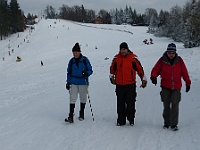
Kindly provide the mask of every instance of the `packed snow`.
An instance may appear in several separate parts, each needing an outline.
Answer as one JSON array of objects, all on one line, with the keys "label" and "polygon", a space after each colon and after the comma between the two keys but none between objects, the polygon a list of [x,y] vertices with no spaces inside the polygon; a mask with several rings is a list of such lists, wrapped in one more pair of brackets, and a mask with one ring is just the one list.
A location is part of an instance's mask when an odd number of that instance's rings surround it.
[{"label": "packed snow", "polygon": [[[199,93],[200,81],[199,77],[200,71],[199,64],[200,52],[199,48],[185,49],[182,43],[175,42],[178,54],[183,58],[187,66],[192,83],[190,93],[185,93],[185,84],[183,81],[182,94],[182,99],[180,104],[179,125],[179,131],[175,131],[167,130],[162,128],[163,124],[162,112],[163,108],[160,98],[160,85],[154,86],[149,79],[151,70],[154,65],[164,52],[168,44],[173,42],[171,39],[155,37],[153,35],[146,33],[148,27],[135,27],[128,25],[107,25],[87,24],[61,20],[49,20],[41,19],[34,27],[32,31],[28,28],[23,32],[12,35],[4,40],[0,41],[0,105],[0,149],[5,150],[107,150],[191,150],[196,150],[200,149],[200,132],[199,128],[200,124],[200,108]],[[119,46],[121,42],[127,42],[131,50],[136,53],[144,68],[145,73],[148,79],[148,86],[144,89],[140,88],[141,82],[137,76],[137,96],[135,125],[116,126],[117,113],[116,112],[116,103],[115,86],[110,84],[109,75],[109,69],[112,59],[119,51]],[[88,57],[93,67],[93,73],[90,77],[89,95],[92,108],[92,113],[89,103],[86,104],[85,115],[85,121],[78,121],[79,103],[79,98],[76,103],[74,124],[68,124],[64,122],[64,118],[68,116],[69,110],[69,92],[65,89],[66,75],[66,68],[69,60],[72,56],[71,49],[77,41],[81,46],[82,54]],[[153,38],[154,44],[147,45],[143,43],[144,39],[148,39]],[[22,62],[16,62],[17,55],[22,58]],[[42,60],[45,66],[39,65]]]}]

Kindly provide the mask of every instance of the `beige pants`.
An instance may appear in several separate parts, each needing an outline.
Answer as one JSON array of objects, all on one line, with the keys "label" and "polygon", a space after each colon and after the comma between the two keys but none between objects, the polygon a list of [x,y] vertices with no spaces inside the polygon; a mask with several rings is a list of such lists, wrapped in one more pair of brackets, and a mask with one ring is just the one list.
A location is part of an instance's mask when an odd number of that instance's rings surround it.
[{"label": "beige pants", "polygon": [[70,104],[75,104],[77,100],[79,94],[80,100],[81,103],[86,103],[87,99],[87,85],[76,85],[72,84],[69,91],[70,95]]}]

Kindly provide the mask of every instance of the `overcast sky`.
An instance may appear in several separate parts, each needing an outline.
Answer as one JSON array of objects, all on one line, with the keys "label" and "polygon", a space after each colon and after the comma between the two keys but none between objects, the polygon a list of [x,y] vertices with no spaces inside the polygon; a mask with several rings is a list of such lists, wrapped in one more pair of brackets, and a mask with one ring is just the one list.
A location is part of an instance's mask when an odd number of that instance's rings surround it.
[{"label": "overcast sky", "polygon": [[126,5],[132,7],[132,9],[136,9],[137,13],[144,13],[146,8],[153,8],[157,10],[158,12],[159,13],[161,9],[169,11],[171,7],[175,6],[176,5],[183,7],[186,3],[187,1],[191,1],[189,0],[18,0],[21,10],[23,10],[25,14],[29,13],[38,13],[45,9],[47,5],[49,5],[53,6],[56,10],[64,4],[65,4],[71,7],[72,6],[76,5],[81,6],[83,3],[84,8],[87,9],[91,9],[96,11],[96,15],[98,13],[100,9],[104,9],[108,11],[110,11],[110,9],[120,8],[124,9]]}]

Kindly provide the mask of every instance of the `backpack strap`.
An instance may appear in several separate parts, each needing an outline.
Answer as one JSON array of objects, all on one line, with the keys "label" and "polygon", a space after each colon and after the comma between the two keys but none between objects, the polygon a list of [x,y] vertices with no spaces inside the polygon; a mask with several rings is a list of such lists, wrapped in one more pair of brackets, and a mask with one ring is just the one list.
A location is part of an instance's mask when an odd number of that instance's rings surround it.
[{"label": "backpack strap", "polygon": [[86,56],[83,56],[83,63],[85,66],[87,71],[87,65],[86,58],[87,60]]},{"label": "backpack strap", "polygon": [[[69,74],[73,73],[72,72],[72,67],[73,61],[72,63],[73,59],[72,57],[69,62]],[[87,65],[86,58],[87,60],[86,56],[82,56],[83,58],[83,63],[85,66],[87,71]]]},{"label": "backpack strap", "polygon": [[69,74],[73,73],[72,72],[72,64],[73,58],[71,58],[69,64],[70,64],[69,67],[70,67],[69,70]]}]

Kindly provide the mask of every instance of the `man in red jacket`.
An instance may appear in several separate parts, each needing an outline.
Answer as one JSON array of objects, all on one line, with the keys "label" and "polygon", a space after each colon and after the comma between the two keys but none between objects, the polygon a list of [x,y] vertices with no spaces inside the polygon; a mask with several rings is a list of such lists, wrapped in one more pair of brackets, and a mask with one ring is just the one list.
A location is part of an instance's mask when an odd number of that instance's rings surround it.
[{"label": "man in red jacket", "polygon": [[182,77],[186,84],[186,92],[190,91],[191,80],[190,80],[186,66],[183,60],[176,52],[176,44],[172,43],[168,45],[167,50],[163,55],[157,62],[153,68],[151,72],[151,76],[150,78],[153,84],[157,85],[157,78],[160,74],[161,80],[161,89],[162,89],[160,93],[164,108],[163,112],[164,124],[163,128],[167,128],[171,127],[172,130],[178,130],[178,126],[179,107],[179,103],[181,99],[181,92],[182,83],[181,78],[182,80]]},{"label": "man in red jacket", "polygon": [[138,74],[142,82],[141,88],[145,88],[147,83],[147,82],[144,76],[144,73],[143,68],[137,57],[134,53],[129,50],[127,43],[124,42],[120,44],[120,49],[119,53],[115,56],[110,67],[110,77],[111,83],[116,85],[117,105],[117,112],[118,116],[117,123],[118,126],[125,125],[126,123],[126,117],[129,122],[129,123],[132,127],[134,124],[135,113],[136,89],[136,73]]}]

